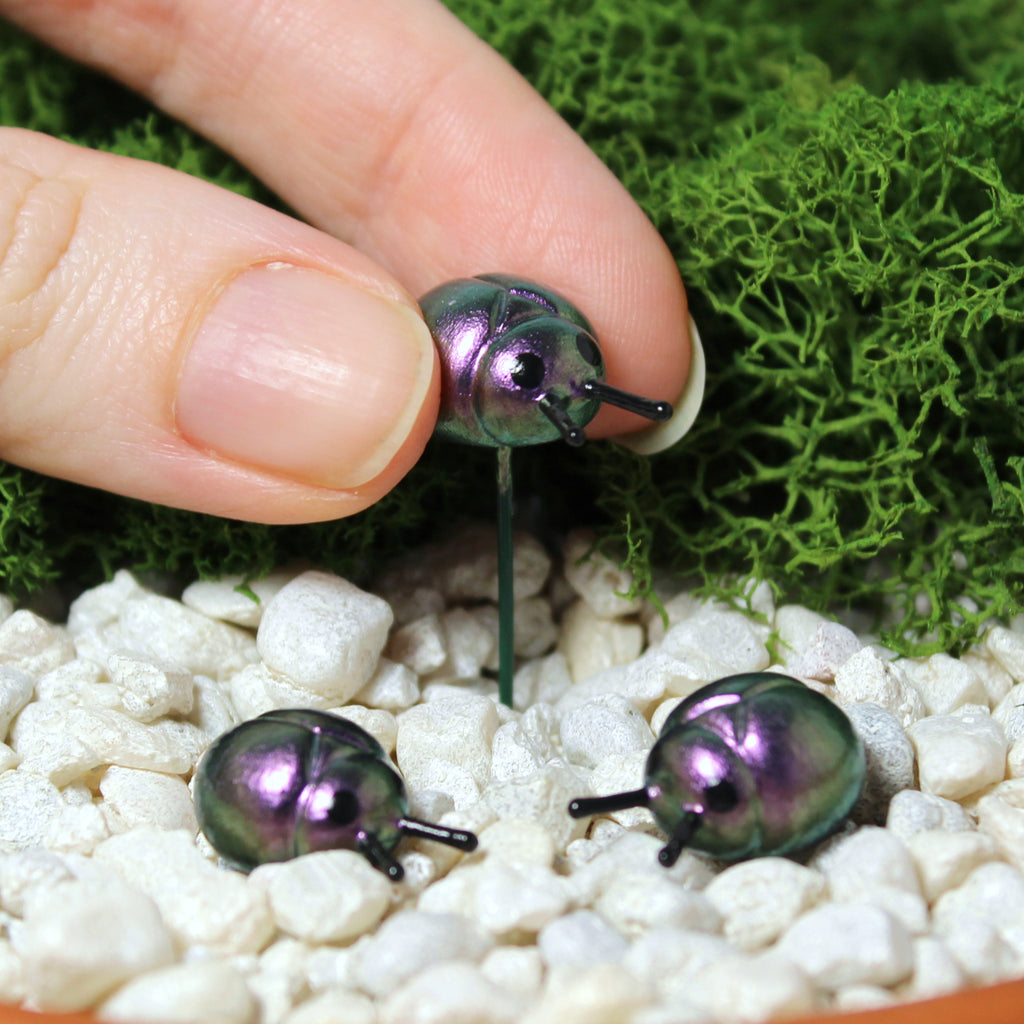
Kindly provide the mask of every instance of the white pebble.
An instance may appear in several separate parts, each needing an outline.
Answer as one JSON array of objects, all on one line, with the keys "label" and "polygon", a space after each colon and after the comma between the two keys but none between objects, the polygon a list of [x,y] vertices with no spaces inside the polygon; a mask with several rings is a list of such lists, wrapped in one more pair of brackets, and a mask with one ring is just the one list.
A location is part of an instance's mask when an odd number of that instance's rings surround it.
[{"label": "white pebble", "polygon": [[488,662],[496,648],[496,632],[489,628],[480,611],[493,612],[493,609],[474,609],[454,608],[444,613],[440,618],[447,658],[437,675],[440,679],[471,679],[479,676],[482,669]]},{"label": "white pebble", "polygon": [[547,758],[546,754],[527,733],[520,722],[512,721],[502,725],[495,731],[492,742],[491,780],[502,781],[528,775],[543,768]]},{"label": "white pebble", "polygon": [[467,695],[461,699],[447,698],[412,707],[399,716],[396,749],[396,760],[410,788],[431,788],[428,781],[432,761],[443,759],[465,769],[480,786],[490,779],[491,750],[489,744],[500,721],[493,701],[485,697]]},{"label": "white pebble", "polygon": [[1000,853],[1020,870],[1024,870],[1024,780],[1015,779],[1002,783],[979,800],[976,809],[979,829],[993,839]]},{"label": "white pebble", "polygon": [[525,662],[516,672],[514,678],[514,706],[516,710],[526,711],[538,703],[553,704],[565,695],[574,683],[567,662],[562,652],[556,651],[551,654],[537,660]]},{"label": "white pebble", "polygon": [[543,975],[543,963],[539,950],[533,946],[501,946],[490,951],[481,962],[480,969],[483,976],[506,991],[521,997],[532,997],[538,993]]},{"label": "white pebble", "polygon": [[890,802],[896,794],[915,785],[915,752],[898,719],[890,712],[874,704],[851,704],[844,708],[864,746],[866,762],[865,783],[861,794],[850,815],[853,820],[859,823],[881,824],[885,821]]},{"label": "white pebble", "polygon": [[886,823],[886,828],[898,837],[904,840],[918,832],[935,829],[942,829],[953,832],[973,830],[974,825],[964,809],[955,801],[909,789],[896,794],[890,802]]},{"label": "white pebble", "polygon": [[566,1024],[572,1020],[591,1024],[625,1024],[652,1001],[649,992],[624,969],[614,964],[608,964],[580,972],[575,971],[559,985],[549,987],[538,1004],[523,1018],[521,1024]]},{"label": "white pebble", "polygon": [[922,1000],[933,998],[958,990],[965,985],[966,979],[956,959],[942,940],[933,936],[922,936],[914,940],[914,965],[912,977],[901,994],[905,997]]},{"label": "white pebble", "polygon": [[1024,683],[1024,634],[1001,626],[996,626],[986,632],[983,642],[989,652],[1017,683]]},{"label": "white pebble", "polygon": [[705,894],[687,889],[665,875],[647,872],[640,874],[626,874],[613,879],[603,890],[594,904],[594,909],[603,916],[625,936],[632,937],[652,928],[672,926],[696,931],[717,932],[721,925],[721,915]]},{"label": "white pebble", "polygon": [[662,642],[662,649],[683,661],[693,652],[710,659],[722,667],[718,670],[721,675],[760,671],[768,667],[770,660],[765,642],[766,632],[741,613],[708,605],[670,629]]},{"label": "white pebble", "polygon": [[503,818],[486,827],[479,835],[479,851],[490,859],[513,865],[532,864],[550,868],[554,859],[555,849],[549,833],[537,822],[523,818]]},{"label": "white pebble", "polygon": [[194,835],[198,830],[195,810],[187,785],[177,776],[114,765],[105,770],[99,781],[99,789],[104,801],[104,812],[112,816],[117,832],[143,825],[164,829],[184,829]]},{"label": "white pebble", "polygon": [[266,607],[257,636],[259,654],[270,669],[302,687],[331,698],[336,703],[345,703],[371,679],[392,622],[392,611],[385,602],[338,577],[325,573],[312,571],[301,574],[281,589]]},{"label": "white pebble", "polygon": [[0,666],[0,741],[6,739],[11,720],[32,698],[35,686],[34,680],[26,671],[10,666]]},{"label": "white pebble", "polygon": [[961,799],[1003,779],[1007,746],[1002,728],[992,718],[987,709],[974,705],[966,705],[952,715],[927,717],[909,727],[908,735],[916,750],[922,791],[955,800]]},{"label": "white pebble", "polygon": [[26,771],[10,770],[0,774],[0,841],[0,851],[12,852],[43,844],[52,821],[61,813],[64,805],[59,791],[49,780]]},{"label": "white pebble", "polygon": [[144,590],[130,572],[122,569],[117,571],[110,581],[101,584],[82,593],[70,604],[67,626],[69,633],[76,638],[81,634],[100,629],[116,621],[126,600],[144,594]]},{"label": "white pebble", "polygon": [[75,657],[75,648],[71,638],[65,630],[48,622],[27,609],[19,609],[0,623],[0,665],[19,670],[37,678],[71,660]]},{"label": "white pebble", "polygon": [[438,615],[431,614],[410,622],[393,632],[386,647],[388,657],[407,667],[417,675],[425,676],[441,668],[447,660],[447,652],[444,632]]},{"label": "white pebble", "polygon": [[238,575],[228,575],[215,580],[199,580],[186,587],[181,598],[183,604],[208,617],[248,628],[257,628],[267,604],[285,584],[293,578],[296,573],[281,571],[270,573],[259,579],[247,579]]},{"label": "white pebble", "polygon": [[990,862],[977,867],[960,886],[943,894],[935,904],[933,911],[936,929],[946,937],[966,918],[975,917],[995,927],[1020,956],[1024,956],[1024,874],[1012,866],[1001,862]]},{"label": "white pebble", "polygon": [[39,846],[32,846],[21,851],[0,856],[0,908],[18,917],[23,916],[25,904],[35,891],[53,887],[61,882],[71,880],[73,875],[63,858]]},{"label": "white pebble", "polygon": [[388,754],[394,752],[397,733],[397,722],[395,716],[387,711],[371,707],[366,707],[356,704],[351,704],[327,709],[330,713],[353,723],[374,737]]},{"label": "white pebble", "polygon": [[151,660],[143,660],[127,652],[115,652],[106,661],[111,680],[117,688],[123,710],[130,717],[142,722],[149,722],[168,714],[187,715],[193,708],[193,678],[189,671],[173,665],[155,663]]},{"label": "white pebble", "polygon": [[863,644],[853,631],[839,623],[826,621],[819,624],[806,647],[786,661],[787,670],[801,677],[826,682],[833,682],[837,670],[862,649]]},{"label": "white pebble", "polygon": [[920,896],[920,887],[914,861],[905,845],[888,830],[877,827],[864,827],[848,835],[837,838],[820,850],[812,859],[811,865],[825,874],[832,899],[841,902],[849,902],[863,897],[865,890],[881,886],[903,890]]},{"label": "white pebble", "polygon": [[552,967],[586,968],[594,965],[620,962],[630,948],[627,939],[601,915],[591,910],[584,909],[572,912],[548,924],[539,935],[537,945],[545,964]]},{"label": "white pebble", "polygon": [[419,682],[415,673],[408,666],[381,657],[372,678],[353,698],[354,702],[393,712],[397,712],[409,708],[419,700],[420,694]]},{"label": "white pebble", "polygon": [[935,926],[937,934],[968,979],[975,984],[984,985],[992,984],[1018,976],[1020,972],[1020,955],[1007,941],[993,924],[977,916],[946,915],[941,922],[937,921]]},{"label": "white pebble", "polygon": [[626,698],[610,694],[604,697],[591,701],[565,715],[561,727],[561,742],[566,757],[571,763],[592,768],[607,756],[630,753],[637,750],[649,751],[656,738],[646,720]]},{"label": "white pebble", "polygon": [[578,682],[614,666],[631,662],[640,654],[643,643],[643,629],[638,623],[600,619],[584,601],[579,600],[568,609],[563,617],[558,649],[564,655],[574,682]]},{"label": "white pebble", "polygon": [[724,919],[724,935],[740,950],[753,951],[770,944],[802,913],[815,905],[823,896],[826,886],[825,879],[821,872],[780,857],[763,857],[728,867],[708,883],[705,894]]},{"label": "white pebble", "polygon": [[520,1001],[486,979],[476,965],[456,961],[434,965],[423,970],[385,1000],[379,1011],[379,1024],[511,1024],[519,1019],[521,1011]]},{"label": "white pebble", "polygon": [[530,775],[491,784],[482,791],[482,799],[498,817],[524,817],[538,822],[546,828],[557,848],[563,848],[572,840],[583,835],[587,828],[585,821],[570,818],[566,811],[569,801],[584,792],[583,784],[568,766],[554,766]]},{"label": "white pebble", "polygon": [[988,695],[980,677],[968,664],[939,652],[919,662],[908,660],[903,663],[909,680],[919,692],[930,715],[946,715],[967,704],[988,705]]},{"label": "white pebble", "polygon": [[386,919],[376,931],[355,947],[351,965],[352,976],[360,988],[379,998],[387,995],[425,968],[447,961],[478,962],[492,948],[494,941],[489,934],[461,914],[440,914],[406,909]]},{"label": "white pebble", "polygon": [[253,952],[263,947],[272,935],[273,922],[265,896],[241,874],[216,868],[203,857],[187,831],[163,831],[141,827],[111,837],[97,847],[93,855],[95,861],[113,867],[129,884],[146,893],[157,904],[168,926],[182,944],[204,946],[230,953]]},{"label": "white pebble", "polygon": [[991,837],[981,832],[969,831],[952,832],[936,829],[916,833],[905,840],[908,848],[916,863],[923,894],[932,903],[945,892],[960,885],[975,868],[995,858],[997,854],[996,845]]},{"label": "white pebble", "polygon": [[970,667],[979,677],[986,692],[989,706],[995,707],[1007,694],[1014,685],[1012,676],[980,646],[963,654],[960,659],[962,663]]},{"label": "white pebble", "polygon": [[94,886],[84,882],[66,882],[36,894],[27,906],[18,946],[25,965],[27,989],[33,1004],[44,1010],[68,1011],[84,1009],[132,976],[173,963],[175,956],[174,943],[153,901],[127,885]]},{"label": "white pebble", "polygon": [[691,989],[691,998],[699,1006],[704,1007],[715,1021],[755,1022],[777,1017],[804,1016],[816,1006],[815,991],[808,977],[797,967],[783,958],[772,954],[752,955],[735,954],[722,957],[709,964],[700,974],[700,983]]},{"label": "white pebble", "polygon": [[862,984],[846,986],[834,993],[832,1005],[835,1009],[847,1013],[852,1013],[877,1009],[895,1004],[896,1000],[892,992],[880,986]]},{"label": "white pebble", "polygon": [[841,704],[866,703],[876,704],[894,714],[905,728],[925,715],[923,700],[912,685],[907,682],[900,668],[892,662],[883,660],[873,648],[865,647],[848,659],[835,673],[835,688],[837,696]]},{"label": "white pebble", "polygon": [[319,993],[293,1009],[284,1019],[284,1024],[377,1024],[377,1015],[373,1000],[354,989],[342,986],[336,986]]},{"label": "white pebble", "polygon": [[567,582],[599,618],[612,619],[624,617],[636,612],[638,604],[624,596],[633,586],[633,577],[630,571],[619,566],[596,548],[593,531],[579,529],[570,531],[563,546],[564,571]]},{"label": "white pebble", "polygon": [[797,920],[781,937],[776,948],[824,989],[835,990],[845,985],[865,983],[870,984],[893,985],[908,977],[913,967],[913,948],[911,936],[900,922],[880,908],[867,904],[830,904],[812,910]]},{"label": "white pebble", "polygon": [[128,1024],[208,1024],[211,1020],[221,1024],[252,1024],[257,1018],[257,1006],[241,974],[226,962],[207,961],[192,963],[182,963],[146,973],[128,982],[98,1008],[97,1019]]},{"label": "white pebble", "polygon": [[368,931],[381,920],[390,903],[391,886],[385,875],[374,868],[357,852],[342,849],[313,853],[281,863],[266,864],[256,868],[249,877],[250,888],[266,891],[275,921],[283,931],[307,942],[337,942],[349,940]]},{"label": "white pebble", "polygon": [[627,969],[672,1005],[688,1000],[694,986],[699,985],[705,969],[716,960],[735,954],[735,949],[721,936],[689,931],[677,928],[655,928],[638,937],[629,948],[623,960]]}]

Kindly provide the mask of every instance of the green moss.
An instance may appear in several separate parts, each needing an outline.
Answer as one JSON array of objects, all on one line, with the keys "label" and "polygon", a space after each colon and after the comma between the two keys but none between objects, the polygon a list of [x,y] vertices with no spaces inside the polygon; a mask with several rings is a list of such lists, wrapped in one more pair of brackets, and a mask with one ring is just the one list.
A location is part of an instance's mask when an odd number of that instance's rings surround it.
[{"label": "green moss", "polygon": [[[678,260],[707,349],[709,381],[705,410],[693,433],[675,450],[647,461],[602,444],[575,453],[556,446],[516,455],[519,505],[535,527],[554,530],[599,512],[607,523],[605,545],[619,544],[646,589],[652,561],[704,579],[766,577],[783,597],[817,607],[867,604],[896,617],[892,641],[919,650],[966,641],[984,613],[1014,614],[1024,595],[1024,456],[1019,455],[1023,424],[1016,397],[1024,386],[1022,255],[1024,248],[1024,9],[1014,0],[815,2],[715,0],[450,0],[451,8],[522,70],[621,178],[663,233]],[[464,514],[492,514],[493,455],[436,444],[399,488],[370,512],[339,523],[295,528],[252,527],[118,499],[6,467],[0,475],[0,571],[10,588],[27,589],[53,578],[86,582],[122,564],[188,573],[257,572],[299,556],[357,575]],[[0,28],[0,119],[164,163],[271,202],[252,179],[221,153],[112,85],[61,60],[17,34]]]}]

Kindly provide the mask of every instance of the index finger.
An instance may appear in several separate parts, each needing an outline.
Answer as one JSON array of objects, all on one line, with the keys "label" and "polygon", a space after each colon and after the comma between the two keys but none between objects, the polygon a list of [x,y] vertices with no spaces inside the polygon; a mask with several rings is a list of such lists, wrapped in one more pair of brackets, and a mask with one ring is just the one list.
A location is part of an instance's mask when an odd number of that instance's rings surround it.
[{"label": "index finger", "polygon": [[[484,272],[507,272],[541,281],[574,301],[597,328],[612,384],[649,397],[672,400],[684,389],[690,354],[685,295],[670,252],[625,189],[524,79],[434,0],[250,0],[162,0],[141,4],[132,0],[83,5],[79,0],[0,0],[0,11],[68,53],[119,78],[233,153],[308,220],[364,250],[417,296],[444,280]],[[635,416],[605,407],[588,435],[602,436],[643,425]]]}]

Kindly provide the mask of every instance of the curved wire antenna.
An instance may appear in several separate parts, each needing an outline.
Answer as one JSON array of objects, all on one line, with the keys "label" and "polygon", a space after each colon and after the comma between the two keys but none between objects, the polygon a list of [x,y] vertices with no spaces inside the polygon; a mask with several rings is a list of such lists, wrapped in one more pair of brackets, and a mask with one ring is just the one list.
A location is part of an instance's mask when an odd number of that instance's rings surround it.
[{"label": "curved wire antenna", "polygon": [[691,809],[685,813],[671,833],[668,843],[659,851],[658,860],[664,867],[672,867],[677,861],[682,851],[701,823],[701,813]]},{"label": "curved wire antenna", "polygon": [[581,391],[586,396],[639,415],[651,420],[662,421],[669,419],[672,415],[672,406],[669,402],[651,400],[611,386],[601,381],[592,380],[581,383]]},{"label": "curved wire antenna", "polygon": [[397,824],[398,830],[405,835],[428,839],[451,846],[466,852],[471,852],[477,848],[478,840],[475,834],[466,830],[451,829],[410,817],[402,817]]},{"label": "curved wire antenna", "polygon": [[583,445],[586,439],[582,429],[573,424],[563,406],[551,398],[549,394],[544,394],[537,401],[538,406],[546,417],[556,428],[564,441],[575,448]]},{"label": "curved wire antenna", "polygon": [[578,818],[617,811],[635,807],[645,807],[649,805],[650,795],[646,788],[598,797],[573,799],[568,806],[568,812],[571,817]]},{"label": "curved wire antenna", "polygon": [[404,877],[404,869],[401,865],[383,846],[375,836],[367,832],[360,832],[357,841],[358,851],[363,854],[373,867],[385,873],[391,881],[396,882],[401,881]]}]

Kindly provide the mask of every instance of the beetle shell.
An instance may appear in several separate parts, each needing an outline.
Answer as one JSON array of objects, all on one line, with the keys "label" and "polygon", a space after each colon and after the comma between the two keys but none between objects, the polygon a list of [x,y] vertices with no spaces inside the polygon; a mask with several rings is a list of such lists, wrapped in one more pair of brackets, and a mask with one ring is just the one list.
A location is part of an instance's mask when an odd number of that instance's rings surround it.
[{"label": "beetle shell", "polygon": [[726,861],[761,855],[792,853],[811,845],[833,830],[847,815],[860,794],[866,769],[863,747],[847,717],[832,701],[796,680],[773,672],[732,676],[698,690],[673,710],[648,758],[646,772],[651,809],[658,823],[671,834],[677,826],[684,808],[701,807],[701,822],[689,845]]},{"label": "beetle shell", "polygon": [[584,381],[604,381],[604,362],[590,323],[572,303],[546,287],[510,275],[488,274],[444,283],[420,298],[421,310],[441,355],[442,393],[436,434],[461,442],[496,447],[529,445],[559,439],[560,433],[537,404],[543,395],[560,406],[571,424],[580,429],[595,417],[601,402],[579,390]]},{"label": "beetle shell", "polygon": [[409,809],[402,779],[388,766],[385,752],[373,737],[352,723],[333,715],[309,710],[277,710],[248,721],[219,738],[196,769],[195,802],[200,826],[210,842],[226,858],[246,868],[265,862],[285,860],[304,853],[335,848],[362,849],[364,835],[372,836],[387,853],[397,845],[401,834],[398,825]]}]

